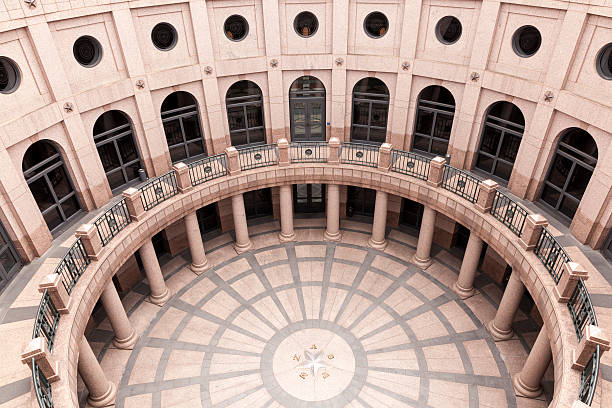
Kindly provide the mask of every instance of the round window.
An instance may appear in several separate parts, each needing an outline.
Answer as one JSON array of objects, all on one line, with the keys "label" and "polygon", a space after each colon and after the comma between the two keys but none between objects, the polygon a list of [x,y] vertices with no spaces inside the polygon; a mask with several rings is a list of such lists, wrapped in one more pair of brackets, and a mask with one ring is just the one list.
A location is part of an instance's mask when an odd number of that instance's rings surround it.
[{"label": "round window", "polygon": [[598,54],[596,64],[598,73],[605,79],[612,80],[612,43],[610,43],[605,46],[602,49]]},{"label": "round window", "polygon": [[542,37],[538,29],[533,26],[527,25],[519,28],[514,34],[512,40],[512,45],[515,53],[521,57],[529,57],[535,54],[541,46]]},{"label": "round window", "polygon": [[152,41],[156,48],[163,51],[168,51],[175,47],[178,39],[178,35],[175,28],[171,24],[167,23],[158,23],[153,29],[151,35]]},{"label": "round window", "polygon": [[309,37],[313,36],[316,32],[318,28],[318,20],[316,16],[312,13],[307,11],[303,11],[297,15],[294,21],[294,28],[297,34],[302,37]]},{"label": "round window", "polygon": [[15,62],[8,58],[4,57],[0,57],[0,93],[4,94],[8,94],[14,92],[18,87],[20,83],[20,72]]},{"label": "round window", "polygon": [[383,37],[387,32],[389,28],[389,22],[387,18],[383,13],[379,12],[372,12],[365,17],[364,24],[364,30],[370,37],[377,38]]},{"label": "round window", "polygon": [[462,33],[462,26],[460,22],[456,17],[452,16],[446,16],[439,20],[436,26],[435,32],[438,40],[444,44],[450,45],[458,41]]},{"label": "round window", "polygon": [[90,36],[80,36],[75,42],[73,46],[73,55],[79,64],[85,67],[94,67],[100,62],[102,55],[102,48],[99,42],[94,38]]},{"label": "round window", "polygon": [[233,41],[239,41],[243,39],[248,35],[249,27],[248,23],[245,18],[239,15],[232,15],[225,20],[224,27],[225,34],[227,38]]}]

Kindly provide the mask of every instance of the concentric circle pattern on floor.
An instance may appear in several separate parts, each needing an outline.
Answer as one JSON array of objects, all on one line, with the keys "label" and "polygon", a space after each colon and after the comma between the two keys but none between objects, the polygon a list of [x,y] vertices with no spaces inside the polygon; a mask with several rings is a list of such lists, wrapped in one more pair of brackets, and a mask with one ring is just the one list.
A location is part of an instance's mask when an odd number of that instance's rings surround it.
[{"label": "concentric circle pattern on floor", "polygon": [[517,406],[509,374],[498,349],[474,313],[448,287],[413,265],[391,254],[344,242],[303,241],[294,243],[265,245],[254,251],[224,261],[208,272],[186,283],[166,305],[157,311],[127,361],[119,387],[117,407],[382,407],[438,407]]}]

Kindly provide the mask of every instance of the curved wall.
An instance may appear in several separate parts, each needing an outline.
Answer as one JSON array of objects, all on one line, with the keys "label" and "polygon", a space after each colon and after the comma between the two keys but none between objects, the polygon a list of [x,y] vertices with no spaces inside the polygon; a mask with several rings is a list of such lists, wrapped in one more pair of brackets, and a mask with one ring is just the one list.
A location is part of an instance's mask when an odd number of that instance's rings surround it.
[{"label": "curved wall", "polygon": [[[267,143],[290,135],[289,86],[298,76],[313,75],[320,79],[326,87],[327,137],[350,138],[353,85],[367,75],[382,79],[389,89],[390,101],[386,141],[410,151],[418,93],[431,84],[445,86],[457,101],[448,150],[453,166],[473,168],[486,112],[492,102],[510,101],[520,108],[527,122],[508,188],[520,198],[537,199],[553,157],[560,133],[571,126],[587,130],[596,140],[600,158],[572,224],[572,233],[581,241],[599,249],[612,227],[612,135],[612,81],[601,78],[596,69],[597,53],[612,40],[612,7],[589,1],[539,1],[517,2],[477,1],[393,0],[385,3],[349,0],[291,2],[283,0],[200,0],[188,2],[139,1],[125,2],[36,2],[34,8],[23,2],[0,1],[0,56],[10,57],[19,67],[22,81],[15,92],[0,95],[0,210],[0,218],[24,259],[29,260],[47,250],[52,239],[21,172],[21,157],[29,145],[42,138],[58,143],[85,211],[104,205],[112,195],[92,137],[93,124],[103,112],[118,108],[130,117],[144,167],[149,175],[160,175],[169,169],[171,164],[160,115],[161,104],[168,94],[182,89],[196,98],[208,154],[219,153],[231,143],[224,99],[228,88],[238,80],[250,79],[262,89]],[[539,28],[542,39],[540,49],[530,58],[519,57],[512,48],[512,34],[525,23]],[[73,55],[73,42],[82,35],[94,36],[102,47],[102,59],[91,69],[78,64]],[[452,45],[441,44],[434,31],[438,20],[447,14],[457,17],[462,25],[462,36]],[[179,35],[175,46],[167,52],[156,48],[151,41],[151,29],[160,22],[172,23]],[[376,10],[386,13],[390,27],[380,39],[371,38],[363,29],[364,16]],[[249,24],[249,33],[243,41],[232,41],[224,34],[224,20],[233,13],[243,15]],[[320,27],[311,38],[300,37],[293,28],[293,18],[304,9],[317,15]]]}]

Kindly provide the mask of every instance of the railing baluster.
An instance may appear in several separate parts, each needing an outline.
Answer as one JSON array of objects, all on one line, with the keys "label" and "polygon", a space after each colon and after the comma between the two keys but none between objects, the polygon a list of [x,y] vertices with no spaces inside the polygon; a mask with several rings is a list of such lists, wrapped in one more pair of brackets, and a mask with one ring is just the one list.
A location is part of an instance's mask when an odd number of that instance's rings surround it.
[{"label": "railing baluster", "polygon": [[427,180],[429,173],[429,165],[431,158],[413,153],[393,149],[391,157],[391,171],[412,176],[423,180]]},{"label": "railing baluster", "polygon": [[360,165],[371,167],[378,167],[379,146],[375,145],[352,142],[344,142],[340,148],[340,163]]},{"label": "railing baluster", "polygon": [[222,153],[217,155],[204,158],[188,164],[190,179],[193,186],[227,175],[227,157],[225,153]]},{"label": "railing baluster", "polygon": [[456,194],[464,198],[473,203],[477,202],[478,196],[478,186],[480,182],[479,179],[464,171],[445,164],[443,172],[442,183],[443,188]]},{"label": "railing baluster", "polygon": [[139,189],[142,193],[141,198],[143,206],[146,212],[164,201],[178,194],[178,187],[175,173],[173,170],[159,177],[154,178],[149,181]]},{"label": "railing baluster", "polygon": [[328,154],[328,144],[325,142],[292,142],[290,145],[290,161],[296,163],[322,163],[327,162]]}]

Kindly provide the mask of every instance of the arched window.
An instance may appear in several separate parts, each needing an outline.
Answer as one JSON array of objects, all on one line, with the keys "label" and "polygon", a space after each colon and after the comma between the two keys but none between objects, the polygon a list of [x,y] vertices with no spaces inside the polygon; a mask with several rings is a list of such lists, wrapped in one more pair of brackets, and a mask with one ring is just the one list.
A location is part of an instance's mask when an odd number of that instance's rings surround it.
[{"label": "arched window", "polygon": [[228,90],[226,96],[226,104],[230,134],[231,144],[235,146],[260,143],[265,143],[265,133],[263,107],[263,101],[261,89],[252,81],[244,80],[234,83]]},{"label": "arched window", "polygon": [[291,135],[292,139],[296,141],[305,140],[325,140],[325,101],[326,93],[325,88],[322,82],[313,76],[303,76],[292,83],[289,94]]},{"label": "arched window", "polygon": [[362,79],[358,82],[353,89],[353,101],[351,135],[351,140],[364,142],[383,143],[386,138],[386,133],[389,104],[389,92],[387,87],[381,80],[371,77]]},{"label": "arched window", "polygon": [[38,141],[29,147],[24,156],[22,166],[24,176],[32,194],[37,203],[50,231],[54,232],[73,216],[79,212],[81,206],[62,158],[60,154],[52,143],[47,141]]},{"label": "arched window", "polygon": [[542,190],[541,200],[546,204],[567,218],[572,219],[579,205],[597,163],[598,155],[597,145],[589,133],[579,128],[570,128],[565,131],[561,137]]},{"label": "arched window", "polygon": [[455,101],[452,95],[446,88],[439,86],[428,86],[419,93],[418,100],[412,149],[419,152],[437,155],[445,155],[447,151],[453,120],[455,108]]},{"label": "arched window", "polygon": [[0,292],[4,289],[21,268],[23,263],[13,244],[1,223],[0,224]]},{"label": "arched window", "polygon": [[141,167],[141,163],[139,153],[134,140],[132,128],[128,117],[123,113],[116,110],[112,110],[101,115],[96,121],[94,125],[93,132],[94,141],[111,189],[114,190],[133,180],[138,178],[138,171]]},{"label": "arched window", "polygon": [[524,130],[525,124],[524,116],[517,106],[508,102],[497,102],[488,109],[483,129],[475,167],[484,172],[499,179],[507,181],[509,180],[520,144]]},{"label": "arched window", "polygon": [[202,135],[203,135],[200,125],[197,102],[191,94],[182,91],[178,91],[168,95],[161,105],[161,115],[168,146],[172,162],[177,162],[186,159],[191,159],[201,156],[206,155],[206,150]]}]

